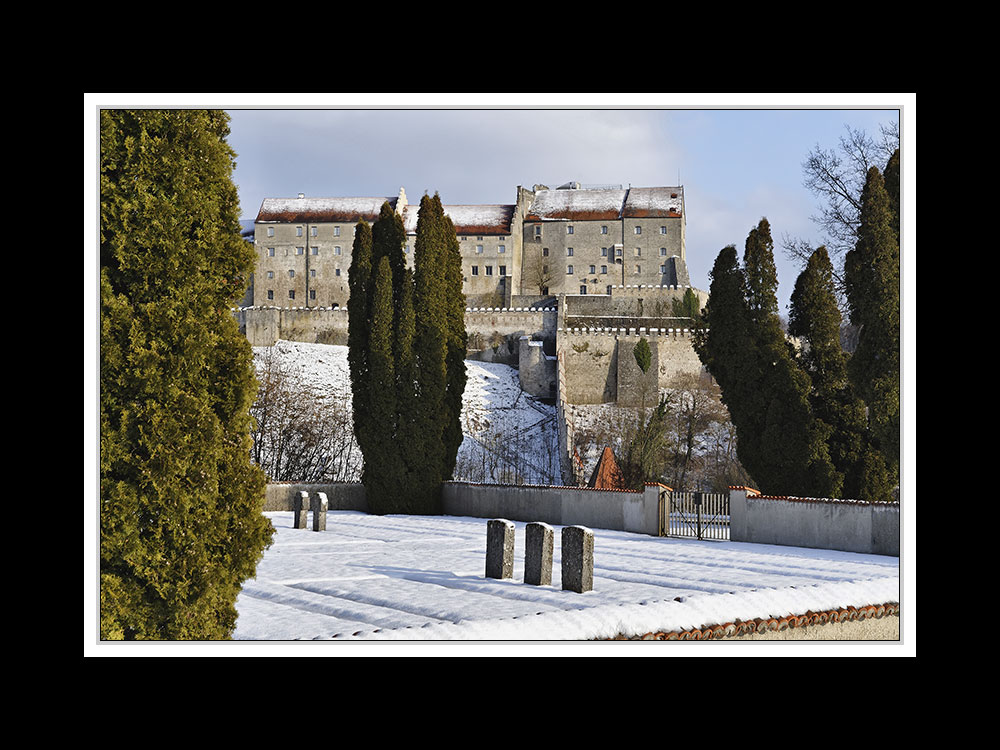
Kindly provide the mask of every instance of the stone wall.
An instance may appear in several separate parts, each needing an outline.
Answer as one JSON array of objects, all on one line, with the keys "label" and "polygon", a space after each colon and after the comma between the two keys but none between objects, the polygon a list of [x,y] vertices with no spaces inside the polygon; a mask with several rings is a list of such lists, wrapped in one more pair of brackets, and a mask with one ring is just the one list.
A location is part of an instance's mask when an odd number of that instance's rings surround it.
[{"label": "stone wall", "polygon": [[730,537],[732,541],[840,550],[849,552],[899,556],[900,512],[899,504],[830,499],[775,497],[755,496],[742,489],[730,490]]},{"label": "stone wall", "polygon": [[[694,350],[690,331],[681,329],[665,330],[628,329],[570,329],[559,332],[558,350],[564,357],[566,372],[566,401],[576,404],[616,403],[630,406],[641,405],[645,392],[647,406],[655,403],[658,391],[669,386],[674,377],[679,374],[701,375],[703,367]],[[633,351],[640,338],[646,338],[651,348],[651,366],[644,376],[636,363]]]}]

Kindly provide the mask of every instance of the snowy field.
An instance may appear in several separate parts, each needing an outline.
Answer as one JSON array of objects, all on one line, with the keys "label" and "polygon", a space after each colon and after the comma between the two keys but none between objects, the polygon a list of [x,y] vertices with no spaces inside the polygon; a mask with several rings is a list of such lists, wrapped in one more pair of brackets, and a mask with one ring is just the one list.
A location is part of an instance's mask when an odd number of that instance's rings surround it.
[{"label": "snowy field", "polygon": [[356,642],[367,641],[478,641],[482,642],[575,641],[693,628],[733,621],[900,601],[899,558],[734,542],[698,542],[595,529],[594,590],[583,594],[561,590],[560,526],[555,528],[552,586],[523,584],[525,523],[516,523],[514,574],[511,580],[485,578],[486,519],[451,517],[373,516],[351,511],[330,511],[325,532],[292,528],[292,512],[268,513],[276,529],[275,540],[237,600],[239,616],[234,637],[239,640]]}]

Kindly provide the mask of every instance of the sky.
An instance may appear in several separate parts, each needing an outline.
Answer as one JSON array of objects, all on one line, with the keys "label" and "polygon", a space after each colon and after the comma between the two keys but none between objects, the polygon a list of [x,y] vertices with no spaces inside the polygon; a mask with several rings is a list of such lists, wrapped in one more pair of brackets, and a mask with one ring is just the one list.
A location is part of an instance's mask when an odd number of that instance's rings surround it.
[{"label": "sky", "polygon": [[253,97],[224,108],[231,114],[230,144],[238,154],[233,179],[239,189],[242,219],[253,219],[265,197],[395,196],[402,186],[413,203],[424,193],[439,193],[444,204],[513,204],[518,186],[546,185],[553,188],[568,182],[644,187],[682,185],[687,215],[687,254],[692,286],[708,291],[709,273],[719,250],[731,243],[741,252],[748,233],[766,216],[771,226],[779,272],[779,297],[782,315],[800,268],[781,253],[780,242],[785,237],[821,244],[824,238],[811,218],[819,213],[820,201],[803,186],[802,163],[812,149],[835,149],[848,126],[878,136],[880,126],[900,121],[901,105],[914,103],[908,95],[850,96],[824,103],[823,97],[705,99],[686,104],[653,96],[531,97],[499,104],[491,97],[442,98],[413,96],[358,98],[354,109],[337,108],[342,99],[323,95],[307,98]]}]

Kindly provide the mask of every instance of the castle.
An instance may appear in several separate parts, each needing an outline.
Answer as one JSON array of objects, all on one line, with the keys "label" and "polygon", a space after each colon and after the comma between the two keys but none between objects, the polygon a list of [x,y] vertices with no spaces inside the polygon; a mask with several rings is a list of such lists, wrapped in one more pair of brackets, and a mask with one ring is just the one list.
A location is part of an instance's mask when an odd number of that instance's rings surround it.
[{"label": "castle", "polygon": [[[683,287],[690,283],[686,264],[684,199],[682,187],[624,188],[617,186],[585,187],[571,182],[553,190],[537,184],[530,190],[518,186],[515,204],[443,206],[455,226],[463,261],[464,292],[469,307],[511,308],[518,297],[545,297],[558,294],[609,295],[615,286]],[[346,306],[354,227],[361,219],[374,223],[385,201],[401,216],[408,238],[405,250],[411,265],[419,204],[410,204],[402,187],[396,197],[298,198],[268,198],[263,201],[255,221],[254,243],[258,258],[252,305],[315,308],[338,308]]]},{"label": "castle", "polygon": [[[518,365],[522,385],[530,394],[567,403],[635,402],[638,383],[647,388],[665,385],[674,374],[702,370],[690,344],[689,321],[673,318],[673,301],[683,297],[690,283],[686,260],[684,193],[682,187],[583,186],[574,182],[551,189],[543,185],[517,189],[514,204],[443,206],[455,227],[461,254],[471,356]],[[253,242],[257,255],[255,275],[239,317],[247,336],[253,345],[269,345],[281,339],[346,344],[348,278],[355,225],[362,219],[373,224],[386,201],[401,217],[407,234],[406,259],[411,267],[419,203],[410,205],[403,187],[395,197],[266,198],[254,222]],[[645,336],[653,346],[653,369],[641,374],[631,356],[618,356],[618,351]],[[695,290],[702,305],[708,294]]]}]

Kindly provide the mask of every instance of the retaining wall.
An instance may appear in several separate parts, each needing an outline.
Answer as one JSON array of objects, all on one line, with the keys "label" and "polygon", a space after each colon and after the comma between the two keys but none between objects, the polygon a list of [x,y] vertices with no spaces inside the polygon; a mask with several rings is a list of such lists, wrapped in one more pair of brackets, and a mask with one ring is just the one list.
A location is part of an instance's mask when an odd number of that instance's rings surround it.
[{"label": "retaining wall", "polygon": [[730,493],[730,537],[732,541],[840,550],[850,552],[898,556],[900,532],[899,504],[844,500],[755,496],[742,489],[732,489]]}]

